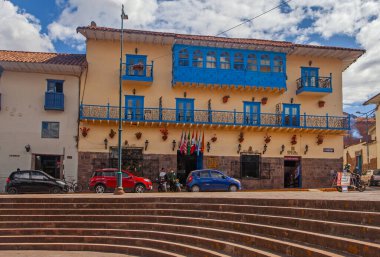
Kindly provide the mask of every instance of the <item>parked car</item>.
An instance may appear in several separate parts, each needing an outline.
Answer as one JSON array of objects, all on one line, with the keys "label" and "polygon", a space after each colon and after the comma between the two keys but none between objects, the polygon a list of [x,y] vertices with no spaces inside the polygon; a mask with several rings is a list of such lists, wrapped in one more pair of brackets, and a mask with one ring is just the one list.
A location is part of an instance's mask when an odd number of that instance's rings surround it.
[{"label": "parked car", "polygon": [[[89,189],[98,193],[103,193],[109,191],[113,191],[117,186],[116,174],[118,170],[114,168],[104,168],[106,169],[101,169],[94,171],[91,178],[89,182]],[[141,177],[136,176],[126,170],[122,170],[122,185],[125,191],[132,191],[138,193],[142,193],[146,191],[152,190],[152,183],[149,179]]]},{"label": "parked car", "polygon": [[20,170],[12,172],[6,181],[5,191],[9,194],[28,193],[41,193],[46,192],[55,194],[68,191],[68,185],[64,181],[55,178],[42,171],[38,170]]},{"label": "parked car", "polygon": [[373,186],[379,186],[380,184],[380,169],[375,169],[377,170],[374,170],[370,180],[370,185]]},{"label": "parked car", "polygon": [[190,173],[187,178],[186,183],[187,190],[192,192],[207,191],[229,191],[234,192],[241,189],[241,184],[239,180],[226,176],[223,172],[216,170],[211,170],[205,169],[203,170],[195,170]]}]

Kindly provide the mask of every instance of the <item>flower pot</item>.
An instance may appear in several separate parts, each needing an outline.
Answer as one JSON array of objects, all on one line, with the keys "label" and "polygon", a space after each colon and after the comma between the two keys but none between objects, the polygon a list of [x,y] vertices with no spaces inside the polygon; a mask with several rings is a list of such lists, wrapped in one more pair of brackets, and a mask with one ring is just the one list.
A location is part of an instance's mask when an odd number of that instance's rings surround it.
[{"label": "flower pot", "polygon": [[229,98],[231,97],[227,95],[228,96],[224,96],[222,99],[223,103],[227,103]]},{"label": "flower pot", "polygon": [[142,135],[142,133],[141,132],[137,132],[136,134],[135,132],[135,135],[138,140],[141,139]]},{"label": "flower pot", "polygon": [[261,102],[264,106],[267,102],[268,98],[266,97],[265,97],[261,99]]},{"label": "flower pot", "polygon": [[271,140],[270,138],[269,138],[265,138],[265,140],[264,140],[267,145]]},{"label": "flower pot", "polygon": [[320,101],[319,100],[318,105],[320,108],[324,107],[325,103],[325,101]]},{"label": "flower pot", "polygon": [[162,138],[165,142],[166,141],[168,137],[167,135],[163,135]]},{"label": "flower pot", "polygon": [[216,138],[215,136],[211,138],[211,140],[212,142],[216,142],[217,140],[217,136]]}]

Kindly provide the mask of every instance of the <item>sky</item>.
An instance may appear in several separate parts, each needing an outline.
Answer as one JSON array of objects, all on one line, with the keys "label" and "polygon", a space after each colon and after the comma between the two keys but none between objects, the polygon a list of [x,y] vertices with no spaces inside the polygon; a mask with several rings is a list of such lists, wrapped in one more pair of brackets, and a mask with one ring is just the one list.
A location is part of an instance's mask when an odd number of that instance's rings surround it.
[{"label": "sky", "polygon": [[[363,107],[361,103],[380,92],[380,16],[380,0],[270,0],[105,0],[0,0],[0,50],[42,51],[72,53],[85,53],[85,38],[76,32],[76,27],[89,25],[92,20],[101,26],[120,28],[121,5],[125,4],[125,11],[129,17],[125,24],[124,28],[207,35],[219,35],[229,37],[240,37],[290,41],[305,44],[313,44],[365,49],[366,53],[347,69],[343,74],[343,98],[344,110],[350,113],[370,111],[374,106]],[[222,32],[282,4],[274,10],[225,33]]]}]

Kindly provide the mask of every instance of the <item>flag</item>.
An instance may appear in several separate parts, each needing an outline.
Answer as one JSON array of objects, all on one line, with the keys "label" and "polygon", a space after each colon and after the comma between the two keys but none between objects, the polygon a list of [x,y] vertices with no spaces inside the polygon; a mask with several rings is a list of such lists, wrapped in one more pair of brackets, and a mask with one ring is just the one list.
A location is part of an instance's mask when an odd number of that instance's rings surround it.
[{"label": "flag", "polygon": [[201,132],[200,130],[199,135],[197,139],[197,154],[199,157],[199,153],[201,149],[200,150],[201,146]]},{"label": "flag", "polygon": [[178,149],[180,149],[182,144],[183,138],[183,129],[182,131],[180,141],[178,145]]},{"label": "flag", "polygon": [[185,131],[182,144],[180,148],[180,150],[181,154],[185,154],[186,152],[187,142],[186,135],[186,131]]},{"label": "flag", "polygon": [[189,156],[190,152],[191,145],[190,134],[190,129],[188,134],[187,149],[187,153]]},{"label": "flag", "polygon": [[201,149],[202,154],[204,151],[204,130],[203,133],[202,138]]},{"label": "flag", "polygon": [[196,136],[194,139],[194,129],[192,135],[192,140],[190,154],[193,154],[195,152],[196,148]]}]

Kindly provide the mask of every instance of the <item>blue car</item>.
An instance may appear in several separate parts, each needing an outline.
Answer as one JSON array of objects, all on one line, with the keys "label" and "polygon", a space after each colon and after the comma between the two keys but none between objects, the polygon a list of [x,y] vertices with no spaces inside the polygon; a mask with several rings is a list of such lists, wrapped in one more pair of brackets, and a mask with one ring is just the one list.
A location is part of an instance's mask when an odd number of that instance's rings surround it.
[{"label": "blue car", "polygon": [[229,177],[222,173],[221,171],[204,169],[205,170],[195,170],[190,173],[187,178],[186,183],[187,190],[192,192],[207,191],[229,191],[234,192],[241,189],[241,184],[239,180]]}]

